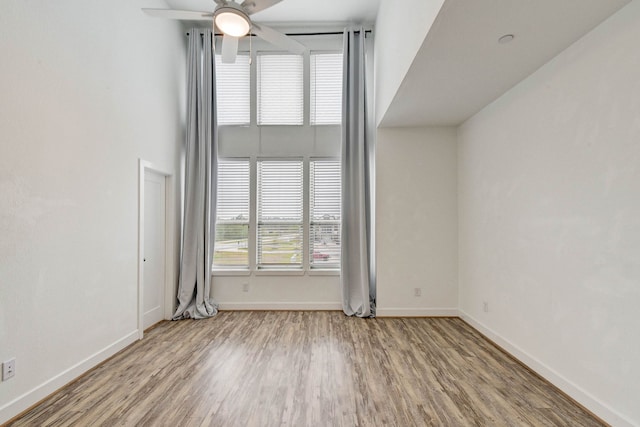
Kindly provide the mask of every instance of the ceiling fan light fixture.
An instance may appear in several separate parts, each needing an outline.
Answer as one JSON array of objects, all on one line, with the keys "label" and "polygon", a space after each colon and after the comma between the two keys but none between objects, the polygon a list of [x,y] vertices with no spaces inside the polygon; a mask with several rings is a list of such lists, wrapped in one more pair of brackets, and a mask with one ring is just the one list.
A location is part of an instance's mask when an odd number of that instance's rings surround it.
[{"label": "ceiling fan light fixture", "polygon": [[223,34],[235,37],[241,37],[249,33],[251,27],[249,18],[243,11],[233,7],[225,6],[216,10],[214,20],[216,25]]}]

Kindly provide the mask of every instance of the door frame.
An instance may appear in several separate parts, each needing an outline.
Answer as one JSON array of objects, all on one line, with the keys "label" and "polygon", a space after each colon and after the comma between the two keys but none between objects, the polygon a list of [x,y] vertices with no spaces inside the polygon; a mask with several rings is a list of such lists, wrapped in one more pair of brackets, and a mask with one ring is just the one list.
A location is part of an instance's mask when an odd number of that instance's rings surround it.
[{"label": "door frame", "polygon": [[156,166],[150,162],[139,158],[138,165],[138,238],[137,295],[137,326],[139,340],[144,337],[144,308],[143,304],[144,276],[144,213],[145,187],[145,173],[149,171],[165,177],[165,251],[164,300],[163,317],[167,320],[171,318],[173,307],[172,298],[175,256],[174,251],[174,202],[173,198],[174,174]]}]

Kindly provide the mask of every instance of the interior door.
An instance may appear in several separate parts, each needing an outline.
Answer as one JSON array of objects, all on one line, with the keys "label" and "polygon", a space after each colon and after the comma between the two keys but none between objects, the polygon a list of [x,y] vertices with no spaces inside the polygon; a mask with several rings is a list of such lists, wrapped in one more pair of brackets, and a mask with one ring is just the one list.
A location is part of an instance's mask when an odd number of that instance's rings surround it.
[{"label": "interior door", "polygon": [[145,170],[144,177],[144,274],[143,301],[143,328],[145,329],[164,319],[165,273],[166,238],[165,233],[166,196],[164,176],[149,170]]}]

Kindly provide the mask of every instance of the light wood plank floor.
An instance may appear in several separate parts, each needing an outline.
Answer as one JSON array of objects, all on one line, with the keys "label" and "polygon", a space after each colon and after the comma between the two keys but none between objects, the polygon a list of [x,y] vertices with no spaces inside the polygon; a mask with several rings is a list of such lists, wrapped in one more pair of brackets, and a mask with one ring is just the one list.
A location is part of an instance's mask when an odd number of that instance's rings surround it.
[{"label": "light wood plank floor", "polygon": [[164,322],[148,332],[144,340],[136,343],[54,395],[10,425],[17,426],[107,425],[112,426],[489,426],[601,426],[599,422],[552,387],[491,344],[460,319],[448,318],[407,319],[349,319],[339,312],[222,312],[211,320]]}]

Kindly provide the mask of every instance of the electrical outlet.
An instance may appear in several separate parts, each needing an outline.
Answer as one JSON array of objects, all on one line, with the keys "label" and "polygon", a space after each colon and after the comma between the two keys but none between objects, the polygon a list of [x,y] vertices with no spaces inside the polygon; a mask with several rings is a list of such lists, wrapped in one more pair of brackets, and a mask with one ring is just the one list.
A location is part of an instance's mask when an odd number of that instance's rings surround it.
[{"label": "electrical outlet", "polygon": [[11,378],[15,375],[15,358],[2,362],[2,381],[5,381]]},{"label": "electrical outlet", "polygon": [[421,295],[421,288],[414,288],[414,296],[416,297],[420,297]]},{"label": "electrical outlet", "polygon": [[243,283],[242,287],[242,291],[245,292],[249,292],[249,283]]},{"label": "electrical outlet", "polygon": [[489,305],[487,301],[484,301],[483,304],[483,311],[486,313],[490,312],[489,311]]}]

